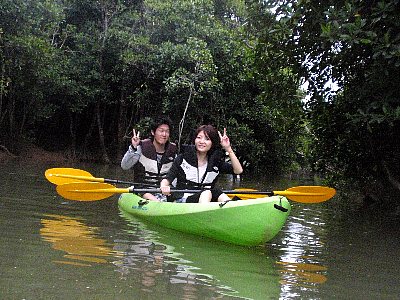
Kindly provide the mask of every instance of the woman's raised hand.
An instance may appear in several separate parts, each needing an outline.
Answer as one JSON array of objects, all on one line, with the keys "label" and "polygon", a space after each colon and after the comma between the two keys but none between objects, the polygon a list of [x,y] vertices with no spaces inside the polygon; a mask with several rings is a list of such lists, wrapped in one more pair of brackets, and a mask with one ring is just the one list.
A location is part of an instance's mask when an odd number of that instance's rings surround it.
[{"label": "woman's raised hand", "polygon": [[223,135],[218,131],[219,137],[220,135],[220,141],[221,145],[224,150],[228,151],[230,148],[231,147],[229,138],[226,133],[226,128],[224,128]]},{"label": "woman's raised hand", "polygon": [[231,147],[229,138],[226,134],[226,128],[224,128],[224,132],[223,136],[220,132],[218,132],[221,140],[221,145],[226,152],[228,152],[229,157],[231,161],[232,167],[233,165],[233,170],[235,174],[240,174],[243,172],[243,168],[241,165],[240,161],[239,161]]}]

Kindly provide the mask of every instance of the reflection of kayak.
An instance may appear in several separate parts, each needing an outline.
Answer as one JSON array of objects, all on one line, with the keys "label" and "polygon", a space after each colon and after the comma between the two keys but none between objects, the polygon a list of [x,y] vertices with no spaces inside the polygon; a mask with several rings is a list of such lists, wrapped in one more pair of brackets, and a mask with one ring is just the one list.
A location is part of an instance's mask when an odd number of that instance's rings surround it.
[{"label": "reflection of kayak", "polygon": [[98,237],[95,233],[96,228],[85,225],[84,220],[67,216],[59,215],[44,215],[41,221],[43,228],[40,229],[40,234],[45,241],[51,242],[54,249],[64,251],[64,259],[55,261],[55,263],[70,264],[78,266],[91,266],[91,263],[106,263],[108,262],[106,258],[111,255],[112,250],[107,246],[106,241]]},{"label": "reflection of kayak", "polygon": [[[141,236],[143,241],[149,242],[158,250],[157,255],[162,258],[164,264],[169,271],[171,282],[178,282],[180,278],[192,284],[199,284],[198,281],[204,282],[205,286],[218,287],[215,292],[240,299],[279,299],[280,291],[280,275],[276,267],[275,260],[266,254],[264,248],[247,248],[216,241],[212,242],[208,239],[182,233],[155,225],[149,223],[145,224],[138,222],[138,219],[121,211],[122,216],[135,226],[129,227],[133,236]],[[176,265],[177,273],[172,272],[172,265]],[[129,249],[134,248],[130,245]]]},{"label": "reflection of kayak", "polygon": [[246,246],[254,246],[262,244],[272,239],[280,230],[284,224],[290,212],[290,205],[287,199],[281,196],[277,196],[248,200],[230,201],[221,207],[219,203],[209,203],[205,204],[193,203],[177,203],[165,202],[145,201],[137,195],[129,193],[123,193],[119,199],[119,206],[125,212],[158,225],[184,232],[223,241],[234,244]]}]

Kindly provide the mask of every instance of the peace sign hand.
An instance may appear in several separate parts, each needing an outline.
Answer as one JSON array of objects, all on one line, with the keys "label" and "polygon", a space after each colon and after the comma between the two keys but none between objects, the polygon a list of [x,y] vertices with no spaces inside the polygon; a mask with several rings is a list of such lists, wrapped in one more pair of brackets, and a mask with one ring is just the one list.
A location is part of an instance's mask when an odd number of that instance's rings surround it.
[{"label": "peace sign hand", "polygon": [[232,150],[229,138],[226,133],[226,128],[224,128],[224,132],[223,135],[218,131],[219,137],[220,135],[221,145],[226,152],[228,153],[233,169],[234,174],[241,174],[243,171],[243,167],[242,167],[240,162],[236,156],[233,150]]},{"label": "peace sign hand", "polygon": [[226,133],[226,128],[224,128],[223,136],[218,130],[219,137],[220,135],[220,140],[222,148],[227,151],[230,149],[230,142],[229,138]]},{"label": "peace sign hand", "polygon": [[135,129],[133,129],[133,135],[131,141],[132,146],[136,149],[140,142],[140,133],[138,130],[137,135]]}]

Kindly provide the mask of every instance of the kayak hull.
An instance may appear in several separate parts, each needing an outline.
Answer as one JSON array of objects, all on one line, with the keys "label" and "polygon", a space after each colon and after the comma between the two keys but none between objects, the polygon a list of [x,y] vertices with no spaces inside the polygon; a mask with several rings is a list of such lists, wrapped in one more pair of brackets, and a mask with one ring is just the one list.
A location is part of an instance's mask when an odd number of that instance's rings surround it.
[{"label": "kayak hull", "polygon": [[276,196],[247,200],[231,201],[220,207],[219,203],[214,202],[205,204],[193,203],[179,203],[147,201],[143,204],[144,200],[138,195],[130,193],[125,193],[120,196],[118,203],[121,210],[140,219],[168,228],[187,233],[244,246],[253,246],[260,245],[272,239],[281,229],[286,221],[291,209],[290,204],[286,198],[281,196]]}]

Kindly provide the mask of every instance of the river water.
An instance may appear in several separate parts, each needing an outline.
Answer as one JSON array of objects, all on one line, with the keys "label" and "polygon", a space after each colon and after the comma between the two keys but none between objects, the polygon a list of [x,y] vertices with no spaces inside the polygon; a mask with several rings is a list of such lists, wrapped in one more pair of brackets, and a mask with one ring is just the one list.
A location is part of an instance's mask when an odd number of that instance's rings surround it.
[{"label": "river water", "polygon": [[[0,164],[0,299],[399,299],[400,293],[400,242],[399,219],[390,212],[371,213],[360,209],[356,204],[341,206],[337,197],[320,204],[305,204],[293,202],[291,215],[283,229],[273,240],[262,246],[255,248],[240,247],[204,239],[149,225],[123,215],[117,207],[117,195],[105,200],[92,202],[67,201],[56,194],[55,187],[44,178],[45,169],[53,167],[73,167],[87,170],[97,177],[128,180],[129,176],[116,166],[110,167],[91,165],[37,165],[14,162]],[[262,180],[246,178],[239,185],[248,187],[259,187]],[[280,181],[272,184],[275,190],[294,186],[296,182]],[[224,188],[231,188],[239,184],[226,181]]]}]

